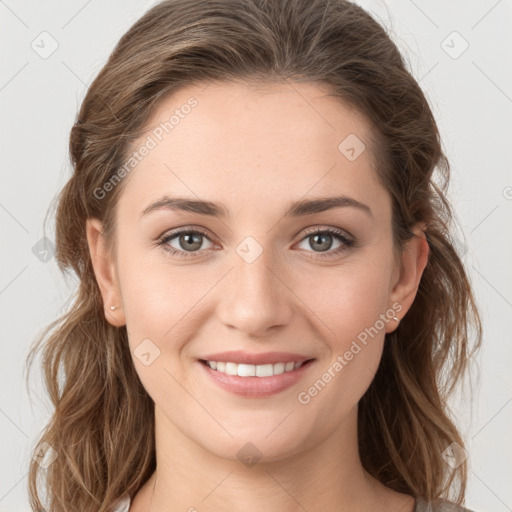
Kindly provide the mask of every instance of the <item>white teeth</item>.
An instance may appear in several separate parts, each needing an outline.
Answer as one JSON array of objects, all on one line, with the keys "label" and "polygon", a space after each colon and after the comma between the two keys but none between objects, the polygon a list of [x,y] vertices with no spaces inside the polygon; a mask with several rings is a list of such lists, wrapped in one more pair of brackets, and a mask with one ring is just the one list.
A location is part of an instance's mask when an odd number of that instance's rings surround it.
[{"label": "white teeth", "polygon": [[243,377],[250,377],[254,376],[259,377],[268,377],[292,371],[301,367],[303,363],[301,362],[290,362],[286,363],[282,362],[271,364],[254,365],[248,364],[238,364],[231,362],[226,362],[206,361],[210,368],[231,375],[237,375]]},{"label": "white teeth", "polygon": [[237,375],[242,377],[255,376],[256,372],[256,368],[254,365],[244,364],[238,364],[237,367]]},{"label": "white teeth", "polygon": [[226,362],[225,367],[225,373],[229,375],[237,375],[237,366],[239,366],[235,363],[230,362]]},{"label": "white teeth", "polygon": [[283,363],[277,363],[273,365],[273,371],[274,375],[276,375],[284,373],[285,369],[285,364]]},{"label": "white teeth", "polygon": [[257,365],[255,366],[256,376],[259,377],[269,377],[273,375],[273,365],[271,364],[264,364],[262,365]]}]

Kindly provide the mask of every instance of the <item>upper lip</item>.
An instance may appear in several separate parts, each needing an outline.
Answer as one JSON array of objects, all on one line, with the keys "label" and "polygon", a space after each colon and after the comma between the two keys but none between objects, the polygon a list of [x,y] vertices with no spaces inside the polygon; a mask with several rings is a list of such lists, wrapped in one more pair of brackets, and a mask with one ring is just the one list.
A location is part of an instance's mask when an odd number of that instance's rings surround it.
[{"label": "upper lip", "polygon": [[208,361],[225,362],[231,362],[239,364],[249,364],[256,365],[294,362],[303,362],[314,358],[295,353],[283,352],[249,353],[242,351],[227,351],[208,355],[201,359]]}]

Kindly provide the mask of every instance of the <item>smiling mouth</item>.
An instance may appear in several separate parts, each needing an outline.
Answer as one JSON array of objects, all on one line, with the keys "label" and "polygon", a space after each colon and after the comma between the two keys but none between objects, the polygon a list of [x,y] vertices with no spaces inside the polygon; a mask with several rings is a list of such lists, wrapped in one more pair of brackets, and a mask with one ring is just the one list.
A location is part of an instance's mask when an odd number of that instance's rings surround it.
[{"label": "smiling mouth", "polygon": [[223,362],[200,360],[201,363],[215,371],[221,373],[231,376],[246,377],[270,377],[291,372],[309,364],[315,359],[307,359],[309,360],[299,362],[291,361],[257,365],[231,362]]}]

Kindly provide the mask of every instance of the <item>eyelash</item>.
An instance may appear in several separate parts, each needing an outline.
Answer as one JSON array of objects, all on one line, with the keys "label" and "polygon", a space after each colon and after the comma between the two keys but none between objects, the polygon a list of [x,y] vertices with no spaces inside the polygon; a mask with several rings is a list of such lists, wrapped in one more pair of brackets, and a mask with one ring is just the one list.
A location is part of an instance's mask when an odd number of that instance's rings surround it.
[{"label": "eyelash", "polygon": [[[348,237],[343,231],[333,228],[325,229],[315,228],[310,231],[306,232],[304,236],[300,241],[301,242],[311,236],[318,234],[330,234],[343,244],[338,248],[332,251],[328,251],[324,253],[316,253],[315,258],[331,258],[347,250],[351,247],[355,246],[354,240]],[[159,239],[157,245],[162,247],[173,256],[177,256],[181,258],[186,259],[197,257],[202,251],[183,251],[177,250],[167,245],[171,240],[183,233],[190,234],[199,234],[204,236],[209,239],[208,233],[198,228],[191,229],[190,227],[185,227],[165,234]]]}]

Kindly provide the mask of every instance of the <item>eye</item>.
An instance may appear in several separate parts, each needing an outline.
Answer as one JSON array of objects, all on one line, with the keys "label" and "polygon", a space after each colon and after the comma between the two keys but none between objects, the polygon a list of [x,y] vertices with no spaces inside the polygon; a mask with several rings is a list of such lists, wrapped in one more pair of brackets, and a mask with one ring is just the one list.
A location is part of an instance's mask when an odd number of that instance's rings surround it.
[{"label": "eye", "polygon": [[[158,245],[161,246],[172,255],[182,258],[194,258],[209,247],[201,249],[205,238],[212,244],[210,248],[214,245],[206,232],[198,228],[185,227],[168,232],[159,239]],[[314,248],[316,253],[316,258],[322,258],[333,257],[355,245],[355,241],[347,234],[343,231],[331,228],[325,229],[314,228],[308,231],[300,243],[308,242],[310,246]],[[333,250],[330,250],[333,244],[333,239],[339,243],[339,246]]]},{"label": "eye", "polygon": [[[306,242],[313,248],[319,249],[320,253],[314,257],[322,258],[333,257],[347,250],[355,244],[354,240],[346,233],[340,230],[331,228],[325,229],[314,228],[313,230],[309,231],[301,241],[301,243]],[[340,243],[338,247],[331,251],[330,250],[333,244],[333,238]],[[317,252],[316,250],[312,252]]]},{"label": "eye", "polygon": [[[186,228],[175,230],[166,234],[160,238],[158,244],[173,255],[184,258],[195,257],[194,253],[201,252],[200,249],[203,243],[203,239],[205,238],[209,240],[207,233],[199,229],[192,229],[189,227]],[[171,241],[174,241],[175,246],[171,245]]]}]

